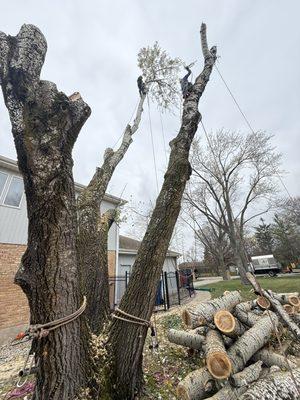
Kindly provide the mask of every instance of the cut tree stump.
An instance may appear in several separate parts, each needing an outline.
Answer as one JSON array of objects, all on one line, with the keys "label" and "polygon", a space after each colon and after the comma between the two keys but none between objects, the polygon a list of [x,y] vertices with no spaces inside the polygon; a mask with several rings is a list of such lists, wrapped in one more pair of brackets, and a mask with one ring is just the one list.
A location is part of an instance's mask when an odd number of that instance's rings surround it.
[{"label": "cut tree stump", "polygon": [[[300,398],[300,368],[296,368],[298,369],[293,369],[293,373],[294,379],[289,371],[285,372],[280,371],[269,374],[265,377],[252,384],[246,392],[240,399],[243,400],[267,400],[271,399],[282,400],[296,400]],[[296,382],[295,385],[294,378]]]},{"label": "cut tree stump", "polygon": [[227,354],[223,341],[222,336],[218,331],[210,329],[207,334],[206,339],[205,354],[207,367],[210,373],[214,378],[219,379],[225,379],[229,377],[231,373],[232,368],[230,359]]},{"label": "cut tree stump", "polygon": [[203,344],[205,343],[205,337],[201,335],[196,333],[192,333],[181,330],[170,329],[167,335],[169,341],[173,343],[187,347],[191,349],[200,350],[203,348]]},{"label": "cut tree stump", "polygon": [[232,338],[238,337],[242,335],[246,330],[246,329],[242,323],[232,315],[229,311],[225,310],[220,310],[215,314],[214,319],[214,323],[218,330],[222,332],[223,334]]},{"label": "cut tree stump", "polygon": [[195,328],[199,326],[204,325],[213,321],[214,314],[218,311],[223,309],[231,311],[236,305],[242,301],[241,294],[237,291],[233,291],[219,298],[214,299],[206,302],[201,303],[193,308],[187,308],[183,311],[182,316],[183,321],[187,327],[191,328]]},{"label": "cut tree stump", "polygon": [[177,394],[179,399],[184,400],[200,400],[206,398],[210,395],[215,392],[216,388],[215,382],[213,377],[209,372],[207,368],[201,368],[190,373],[178,384],[177,389]]},{"label": "cut tree stump", "polygon": [[278,319],[276,315],[272,312],[268,311],[269,315],[266,315],[260,318],[254,325],[239,338],[235,342],[228,351],[228,355],[232,362],[233,373],[236,373],[242,370],[247,362],[250,360],[253,355],[267,343],[271,335],[274,330],[278,325]]}]

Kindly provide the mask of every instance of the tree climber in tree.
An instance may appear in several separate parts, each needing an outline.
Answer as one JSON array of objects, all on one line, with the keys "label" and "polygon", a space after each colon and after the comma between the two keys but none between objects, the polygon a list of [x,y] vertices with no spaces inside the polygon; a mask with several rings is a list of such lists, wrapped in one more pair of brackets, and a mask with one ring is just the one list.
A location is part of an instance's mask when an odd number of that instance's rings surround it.
[{"label": "tree climber in tree", "polygon": [[183,97],[184,99],[188,97],[190,93],[191,89],[193,85],[192,83],[188,81],[188,79],[192,72],[190,68],[191,66],[190,64],[189,66],[185,66],[185,68],[188,72],[187,73],[180,81],[181,88]]},{"label": "tree climber in tree", "polygon": [[146,86],[144,82],[143,81],[143,77],[141,76],[139,76],[137,80],[137,83],[139,91],[140,96],[145,95],[146,95],[147,91],[146,90]]}]

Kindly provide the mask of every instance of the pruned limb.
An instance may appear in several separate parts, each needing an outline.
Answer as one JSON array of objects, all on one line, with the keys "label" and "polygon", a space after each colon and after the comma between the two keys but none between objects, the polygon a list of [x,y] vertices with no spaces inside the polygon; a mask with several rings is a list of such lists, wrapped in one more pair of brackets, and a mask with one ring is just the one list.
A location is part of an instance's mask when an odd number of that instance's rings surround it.
[{"label": "pruned limb", "polygon": [[292,370],[293,377],[289,371],[285,372],[276,372],[268,374],[265,378],[259,380],[253,384],[241,398],[241,400],[266,400],[270,399],[283,400],[295,400],[299,399],[300,394],[299,390],[300,382],[300,369],[298,368]]},{"label": "pruned limb", "polygon": [[207,367],[212,376],[217,379],[224,379],[228,378],[231,372],[232,367],[231,362],[227,354],[222,338],[222,336],[218,331],[210,329],[207,334],[206,339],[205,354]]},{"label": "pruned limb", "polygon": [[262,369],[262,366],[263,362],[259,360],[255,363],[247,367],[243,370],[242,371],[235,374],[231,377],[231,381],[234,386],[236,387],[240,387],[245,386],[257,380],[258,379]]},{"label": "pruned limb", "polygon": [[205,337],[201,335],[188,332],[182,330],[178,330],[170,329],[167,335],[169,341],[173,343],[197,350],[201,350],[203,347],[204,342],[205,344]]},{"label": "pruned limb", "polygon": [[106,149],[102,166],[96,169],[95,173],[87,187],[83,189],[77,200],[78,218],[78,228],[77,242],[78,254],[80,262],[81,282],[84,294],[87,296],[87,302],[88,306],[86,312],[92,332],[96,334],[99,334],[104,323],[109,314],[109,293],[108,289],[107,260],[108,255],[107,248],[107,237],[110,226],[106,224],[101,214],[100,207],[109,183],[114,172],[117,166],[124,156],[132,141],[132,136],[138,129],[141,119],[144,102],[146,95],[142,94],[138,106],[134,122],[132,126],[128,124],[123,135],[122,141],[118,149],[114,152],[111,148]]},{"label": "pruned limb", "polygon": [[270,367],[274,365],[278,366],[281,369],[288,369],[289,367],[294,368],[297,366],[293,361],[289,360],[287,360],[284,356],[267,349],[262,349],[257,352],[252,357],[254,361],[258,361],[261,360],[265,366]]},{"label": "pruned limb", "polygon": [[276,312],[284,323],[290,330],[299,341],[300,338],[300,329],[297,325],[289,316],[282,306],[281,303],[265,290],[261,288],[255,277],[251,273],[247,272],[247,277],[256,292],[262,295],[268,299],[271,303]]},{"label": "pruned limb", "polygon": [[193,308],[187,308],[183,311],[182,316],[184,322],[188,327],[195,328],[197,327],[213,321],[214,314],[218,311],[223,309],[231,311],[242,299],[240,293],[237,291],[233,291],[224,296],[205,302],[201,303],[197,306]]},{"label": "pruned limb", "polygon": [[237,340],[228,351],[228,355],[232,362],[233,368],[233,372],[236,373],[242,370],[247,362],[248,362],[255,353],[267,343],[272,333],[277,328],[278,322],[278,318],[273,312],[269,311],[269,314],[261,318],[256,322],[254,326],[247,331],[239,338]]},{"label": "pruned limb", "polygon": [[244,325],[228,311],[226,310],[221,310],[216,313],[214,317],[214,321],[215,325],[218,329],[221,332],[225,335],[232,338],[241,336],[245,331],[246,329]]},{"label": "pruned limb", "polygon": [[179,399],[186,400],[200,400],[206,398],[216,390],[216,385],[213,377],[209,372],[207,368],[201,368],[190,373],[178,384],[177,389],[177,394]]}]

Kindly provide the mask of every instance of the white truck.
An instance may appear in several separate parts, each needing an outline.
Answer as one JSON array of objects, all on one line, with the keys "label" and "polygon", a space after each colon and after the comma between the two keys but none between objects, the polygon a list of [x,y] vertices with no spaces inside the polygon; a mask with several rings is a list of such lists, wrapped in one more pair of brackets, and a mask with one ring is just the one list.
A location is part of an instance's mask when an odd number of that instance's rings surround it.
[{"label": "white truck", "polygon": [[279,262],[277,262],[275,258],[272,254],[270,255],[252,256],[251,259],[250,266],[250,270],[255,274],[267,274],[270,276],[275,276],[279,273],[280,273],[282,268]]}]

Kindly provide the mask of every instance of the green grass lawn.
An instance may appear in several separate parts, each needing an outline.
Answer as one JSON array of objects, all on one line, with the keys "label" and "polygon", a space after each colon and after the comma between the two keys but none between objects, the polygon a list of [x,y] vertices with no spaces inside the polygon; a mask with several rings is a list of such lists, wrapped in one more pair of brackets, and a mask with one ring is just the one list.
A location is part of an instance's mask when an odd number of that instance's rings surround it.
[{"label": "green grass lawn", "polygon": [[[300,273],[299,276],[274,277],[273,278],[265,277],[259,277],[258,280],[261,285],[263,289],[269,289],[273,291],[282,293],[285,292],[291,292],[300,291]],[[216,283],[205,285],[205,288],[215,288],[215,291],[211,292],[212,298],[218,297],[222,295],[225,290],[230,290],[228,291],[236,290],[240,290],[243,298],[246,300],[250,299],[254,299],[256,296],[252,293],[250,291],[252,287],[251,285],[242,285],[239,279],[233,279],[229,281],[221,281]]]}]

